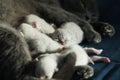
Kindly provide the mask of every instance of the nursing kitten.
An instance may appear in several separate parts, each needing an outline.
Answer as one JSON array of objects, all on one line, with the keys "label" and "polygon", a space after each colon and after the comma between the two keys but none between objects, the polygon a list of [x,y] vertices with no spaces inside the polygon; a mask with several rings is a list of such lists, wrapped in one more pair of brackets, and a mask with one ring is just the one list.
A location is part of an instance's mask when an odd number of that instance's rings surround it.
[{"label": "nursing kitten", "polygon": [[63,45],[67,47],[74,44],[79,44],[83,39],[83,32],[79,26],[73,22],[69,22],[65,24],[64,24],[54,32],[51,36],[53,39],[53,40],[57,41]]},{"label": "nursing kitten", "polygon": [[59,53],[54,53],[52,54],[43,54],[36,58],[38,59],[38,60],[36,64],[35,75],[35,76],[41,78],[39,79],[43,78],[42,79],[44,78],[51,79],[56,71],[58,71],[58,65],[61,59],[60,58],[61,54]]},{"label": "nursing kitten", "polygon": [[29,16],[28,14],[25,18],[25,22],[31,25],[37,29],[42,33],[49,34],[54,32],[55,30],[53,26],[47,23],[44,19],[37,16],[38,15],[31,14]]},{"label": "nursing kitten", "polygon": [[22,29],[20,29],[23,34],[24,37],[28,43],[30,48],[31,49],[36,51],[36,53],[40,53],[51,52],[55,52],[60,50],[64,47],[62,45],[51,39],[51,38],[44,34],[40,32],[36,29],[31,26],[31,25],[24,23],[20,25],[20,28]]},{"label": "nursing kitten", "polygon": [[[42,78],[46,78],[51,79],[53,76],[55,72],[59,70],[59,67],[57,66],[64,64],[64,61],[66,57],[70,54],[74,54],[76,55],[76,59],[74,67],[75,65],[75,67],[80,66],[84,66],[88,64],[89,60],[89,58],[87,54],[83,48],[81,46],[77,45],[72,45],[74,46],[71,46],[65,49],[61,52],[60,53],[46,54],[41,55],[38,57],[38,61],[36,65],[36,69],[35,72],[36,76]],[[90,74],[93,75],[93,74],[94,73]]]}]

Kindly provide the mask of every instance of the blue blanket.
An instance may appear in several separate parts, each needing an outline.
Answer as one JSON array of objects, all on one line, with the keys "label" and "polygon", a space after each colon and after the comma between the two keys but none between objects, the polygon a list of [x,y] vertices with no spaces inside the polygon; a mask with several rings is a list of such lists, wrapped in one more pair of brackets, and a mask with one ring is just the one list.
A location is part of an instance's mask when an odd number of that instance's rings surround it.
[{"label": "blue blanket", "polygon": [[102,42],[99,44],[87,44],[84,46],[88,46],[102,49],[104,50],[102,54],[100,55],[105,56],[106,56],[110,58],[112,60],[110,61],[112,62],[108,63],[99,62],[94,65],[90,65],[94,67],[95,75],[91,78],[88,80],[120,80],[120,0],[98,0],[100,13],[100,21],[107,22],[114,26],[116,30],[116,33],[114,37],[110,38],[103,38]]}]

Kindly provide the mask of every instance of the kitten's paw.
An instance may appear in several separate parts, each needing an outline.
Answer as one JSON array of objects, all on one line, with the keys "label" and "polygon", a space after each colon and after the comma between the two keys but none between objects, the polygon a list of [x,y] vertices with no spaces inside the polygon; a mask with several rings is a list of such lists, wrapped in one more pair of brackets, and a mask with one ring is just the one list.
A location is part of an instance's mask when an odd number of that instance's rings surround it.
[{"label": "kitten's paw", "polygon": [[81,78],[87,79],[93,76],[94,75],[94,71],[92,67],[90,66],[77,66],[75,72],[75,74],[79,76]]},{"label": "kitten's paw", "polygon": [[100,43],[102,39],[100,34],[98,32],[94,31],[89,31],[86,35],[86,37],[88,41],[89,42]]}]

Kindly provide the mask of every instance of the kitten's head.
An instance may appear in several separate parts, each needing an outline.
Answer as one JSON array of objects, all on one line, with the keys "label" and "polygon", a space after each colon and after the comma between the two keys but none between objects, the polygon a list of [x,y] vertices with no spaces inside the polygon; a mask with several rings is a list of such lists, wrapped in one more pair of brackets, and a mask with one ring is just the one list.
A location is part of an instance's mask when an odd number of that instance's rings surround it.
[{"label": "kitten's head", "polygon": [[30,25],[26,23],[22,23],[20,26],[20,30],[19,30],[23,37],[25,37],[25,39],[34,39],[36,35],[36,30]]},{"label": "kitten's head", "polygon": [[60,30],[56,30],[51,36],[53,40],[57,41],[58,42],[63,45],[64,45],[66,40],[65,41],[65,37],[62,31]]}]

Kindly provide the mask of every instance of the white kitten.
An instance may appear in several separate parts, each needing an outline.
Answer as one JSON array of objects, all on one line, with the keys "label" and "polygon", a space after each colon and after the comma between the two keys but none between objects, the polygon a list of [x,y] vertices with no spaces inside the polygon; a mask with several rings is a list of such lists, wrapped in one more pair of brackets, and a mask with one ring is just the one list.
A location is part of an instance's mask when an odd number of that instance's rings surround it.
[{"label": "white kitten", "polygon": [[60,53],[48,54],[44,54],[39,56],[38,61],[36,65],[36,68],[35,73],[37,77],[44,78],[42,77],[46,78],[51,79],[53,76],[56,70],[58,70],[58,66],[60,62],[61,63],[62,60],[65,59],[66,56],[70,54],[75,54],[76,55],[76,59],[75,66],[80,66],[87,65],[89,61],[89,58],[87,54],[83,48],[81,46],[77,45],[74,45],[64,50]]},{"label": "white kitten", "polygon": [[[95,61],[101,61],[109,63],[111,61],[109,57],[99,56],[91,56],[89,62],[93,64],[94,64]],[[94,53],[98,55],[102,53],[103,49],[97,49],[92,47],[88,48],[86,47],[84,48],[87,53]]]},{"label": "white kitten", "polygon": [[76,54],[76,61],[75,66],[78,66],[87,65],[89,61],[89,58],[86,52],[81,46],[76,44],[77,45],[73,45],[69,47],[63,51],[61,52],[64,54],[72,53]]},{"label": "white kitten", "polygon": [[62,49],[64,47],[62,45],[51,39],[51,38],[44,34],[40,32],[36,29],[31,26],[31,25],[24,23],[20,25],[21,31],[23,34],[28,43],[32,44],[31,45],[30,48],[31,46],[34,50],[35,48],[35,51],[44,53],[47,52],[54,52]]},{"label": "white kitten", "polygon": [[102,56],[91,56],[93,57],[89,57],[94,61],[102,61],[107,63],[111,62],[110,58]]},{"label": "white kitten", "polygon": [[55,30],[52,25],[48,24],[44,19],[37,16],[38,15],[31,14],[25,17],[25,22],[31,25],[36,28],[41,32],[47,34],[53,33]]},{"label": "white kitten", "polygon": [[79,26],[73,22],[69,22],[64,24],[54,32],[51,36],[53,39],[59,42],[67,47],[74,44],[79,44],[83,39],[83,32]]},{"label": "white kitten", "polygon": [[60,60],[61,54],[59,53],[55,53],[51,54],[43,54],[38,57],[38,61],[36,65],[35,75],[38,77],[43,78],[51,79],[56,71],[58,71],[58,67],[57,69],[59,63],[61,59]]}]

